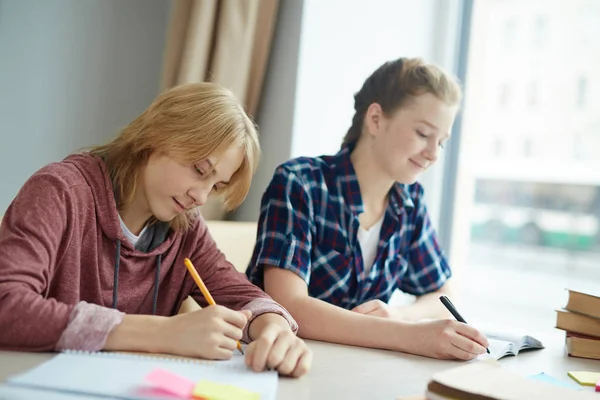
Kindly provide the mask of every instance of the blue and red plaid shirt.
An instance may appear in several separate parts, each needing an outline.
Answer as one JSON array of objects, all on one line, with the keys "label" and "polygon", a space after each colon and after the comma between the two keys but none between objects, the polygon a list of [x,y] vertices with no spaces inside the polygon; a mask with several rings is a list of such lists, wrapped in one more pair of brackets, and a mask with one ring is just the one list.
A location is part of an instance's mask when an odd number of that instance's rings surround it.
[{"label": "blue and red plaid shirt", "polygon": [[294,272],[306,282],[311,296],[344,308],[350,309],[369,300],[378,299],[387,303],[395,289],[415,295],[422,295],[439,289],[452,274],[440,247],[423,200],[423,187],[417,183],[410,185],[394,184],[389,194],[389,203],[385,212],[374,266],[366,272],[358,240],[359,216],[364,210],[358,181],[350,157],[351,148],[345,146],[337,155],[312,158],[299,158],[288,161],[277,168],[271,181],[262,198],[261,211],[258,227],[257,241],[251,261],[246,273],[250,281],[263,288],[264,265],[279,267]]}]

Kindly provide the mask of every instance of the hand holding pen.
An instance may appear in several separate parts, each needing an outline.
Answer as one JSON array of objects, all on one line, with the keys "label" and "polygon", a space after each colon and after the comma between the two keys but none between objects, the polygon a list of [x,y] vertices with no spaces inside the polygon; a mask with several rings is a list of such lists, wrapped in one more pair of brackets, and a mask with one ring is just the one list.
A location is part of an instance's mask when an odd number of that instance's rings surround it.
[{"label": "hand holding pen", "polygon": [[[442,303],[454,317],[457,321],[467,324],[466,320],[459,314],[457,310],[452,303],[446,296],[443,295],[439,298]],[[486,346],[486,350],[487,354],[491,354],[488,348]]]}]

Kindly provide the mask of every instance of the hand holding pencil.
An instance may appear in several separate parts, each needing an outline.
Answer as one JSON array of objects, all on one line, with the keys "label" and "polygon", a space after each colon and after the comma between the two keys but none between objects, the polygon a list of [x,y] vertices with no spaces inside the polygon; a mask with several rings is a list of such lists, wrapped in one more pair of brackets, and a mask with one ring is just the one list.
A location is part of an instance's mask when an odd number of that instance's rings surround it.
[{"label": "hand holding pencil", "polygon": [[[189,258],[185,258],[184,261],[185,265],[196,284],[199,288],[206,300],[209,305],[216,305],[214,299],[208,290],[200,276]],[[238,340],[237,342],[237,348],[243,355],[244,353],[241,344]]]},{"label": "hand holding pencil", "polygon": [[[263,318],[259,323],[258,333],[253,342],[248,345],[245,360],[246,365],[257,373],[266,369],[276,369],[281,375],[300,377],[309,371],[312,360],[312,352],[303,340],[296,336],[285,318],[275,313],[263,313],[256,318]],[[204,333],[204,343],[198,343],[213,353],[228,354],[218,358],[230,358],[235,345],[243,353],[240,343],[236,339],[241,338],[241,332],[251,315],[249,310],[235,311],[217,305],[190,260],[186,258],[184,262],[190,274],[196,283],[206,300],[212,306],[187,314],[196,314],[196,318],[202,318],[210,334]],[[201,325],[196,323],[193,328],[200,331]]]}]

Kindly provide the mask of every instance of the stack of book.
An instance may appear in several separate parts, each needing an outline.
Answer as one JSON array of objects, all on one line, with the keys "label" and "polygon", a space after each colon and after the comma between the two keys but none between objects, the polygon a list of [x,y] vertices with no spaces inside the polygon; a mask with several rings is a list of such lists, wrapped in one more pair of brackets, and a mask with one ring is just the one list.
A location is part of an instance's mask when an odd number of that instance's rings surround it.
[{"label": "stack of book", "polygon": [[600,297],[572,290],[569,290],[567,303],[563,310],[557,310],[556,328],[566,331],[566,350],[569,356],[580,357],[594,359],[600,359]]}]

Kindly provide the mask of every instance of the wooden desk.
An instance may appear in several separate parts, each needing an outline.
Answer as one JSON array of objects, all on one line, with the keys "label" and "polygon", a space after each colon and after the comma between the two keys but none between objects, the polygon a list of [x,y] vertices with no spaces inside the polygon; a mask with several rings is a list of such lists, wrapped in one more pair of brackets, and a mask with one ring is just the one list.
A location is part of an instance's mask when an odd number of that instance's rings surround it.
[{"label": "wooden desk", "polygon": [[[399,353],[309,341],[315,356],[313,367],[309,375],[299,380],[286,378],[280,378],[279,383],[278,399],[394,399],[398,396],[422,395],[431,376],[436,372],[460,365],[458,361],[443,361]],[[531,375],[544,372],[568,383],[567,370],[585,370],[600,371],[600,361],[595,361],[569,357],[564,354],[564,333],[553,328],[549,328],[535,334],[546,345],[545,349],[520,354],[516,357],[507,357],[500,361],[505,367],[525,375]],[[0,381],[4,381],[7,377],[24,371],[53,356],[52,354],[0,352]]]}]

